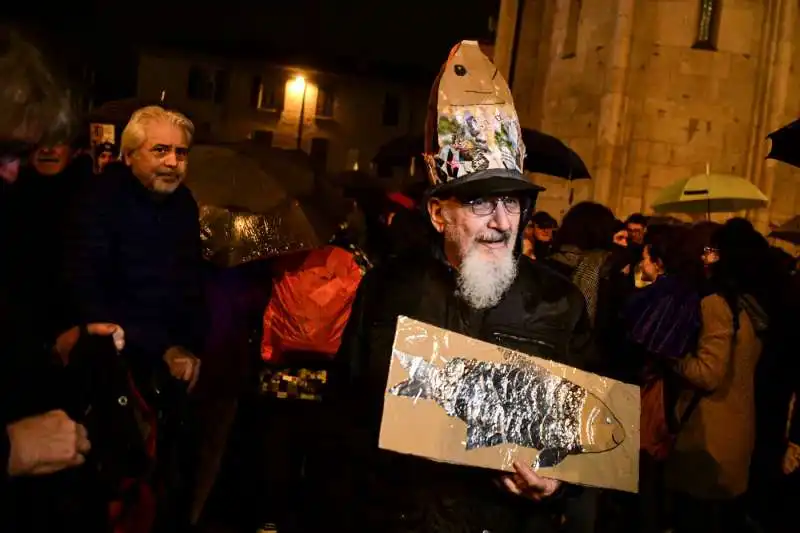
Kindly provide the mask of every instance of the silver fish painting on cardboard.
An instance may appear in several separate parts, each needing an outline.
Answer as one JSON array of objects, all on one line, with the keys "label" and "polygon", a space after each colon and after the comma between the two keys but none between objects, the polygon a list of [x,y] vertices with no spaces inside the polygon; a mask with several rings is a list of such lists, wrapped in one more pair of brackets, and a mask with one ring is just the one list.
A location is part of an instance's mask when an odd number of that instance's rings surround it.
[{"label": "silver fish painting on cardboard", "polygon": [[396,384],[388,390],[392,395],[436,402],[451,417],[458,418],[466,424],[466,450],[493,447],[502,444],[512,444],[538,450],[533,468],[556,466],[570,455],[607,452],[619,446],[626,436],[623,426],[601,399],[585,389],[512,352],[507,352],[505,362],[494,362],[463,358],[448,359],[443,366],[435,365],[421,357],[412,356],[395,349],[392,354],[409,373],[409,379]]}]

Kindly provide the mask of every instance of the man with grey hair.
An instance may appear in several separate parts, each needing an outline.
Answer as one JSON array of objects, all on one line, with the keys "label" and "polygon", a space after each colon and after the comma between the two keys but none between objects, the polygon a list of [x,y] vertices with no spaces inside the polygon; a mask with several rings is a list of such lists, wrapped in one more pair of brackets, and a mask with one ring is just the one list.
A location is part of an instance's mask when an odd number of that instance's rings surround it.
[{"label": "man with grey hair", "polygon": [[78,208],[68,244],[68,280],[80,323],[111,322],[120,324],[125,332],[127,351],[137,354],[134,368],[147,374],[154,368],[140,368],[139,361],[164,361],[172,375],[193,387],[199,375],[199,360],[195,355],[202,335],[197,306],[201,297],[201,250],[198,208],[189,190],[183,185],[194,128],[190,120],[180,113],[150,105],[136,111],[123,131],[121,146],[124,163],[110,164],[103,175],[93,180]]},{"label": "man with grey hair", "polygon": [[170,194],[176,191],[185,178],[189,149],[194,133],[194,127],[191,121],[183,115],[174,111],[169,111],[157,106],[147,106],[136,111],[122,132],[121,141],[121,148],[125,164],[129,167],[133,173],[146,188],[158,194]]},{"label": "man with grey hair", "polygon": [[[177,401],[184,393],[174,386],[180,381],[191,391],[199,377],[200,361],[197,356],[204,340],[205,310],[203,295],[203,270],[198,207],[191,193],[183,183],[194,129],[190,120],[180,113],[153,106],[136,110],[123,132],[121,145],[123,162],[109,164],[102,175],[90,176],[86,190],[79,194],[68,231],[65,271],[74,324],[116,323],[124,330],[125,345],[121,353],[145,402],[159,412],[172,411],[175,405],[164,392],[170,389],[177,394],[171,397]],[[168,419],[162,429],[170,430]]]}]

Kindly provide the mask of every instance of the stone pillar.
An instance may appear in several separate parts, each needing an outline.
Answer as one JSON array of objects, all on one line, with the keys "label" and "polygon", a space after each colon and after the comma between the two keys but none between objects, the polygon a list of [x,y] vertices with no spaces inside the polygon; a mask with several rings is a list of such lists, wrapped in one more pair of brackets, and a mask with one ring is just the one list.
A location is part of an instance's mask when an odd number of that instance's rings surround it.
[{"label": "stone pillar", "polygon": [[759,184],[762,168],[761,163],[765,154],[761,142],[768,133],[765,116],[769,99],[769,90],[772,72],[772,57],[775,52],[776,39],[773,31],[776,26],[777,0],[768,0],[765,6],[761,29],[761,41],[758,54],[759,62],[755,89],[752,106],[751,121],[752,126],[748,144],[747,159],[745,170],[746,176],[754,183]]},{"label": "stone pillar", "polygon": [[513,48],[516,32],[518,7],[519,3],[526,0],[501,0],[498,16],[495,40],[493,62],[505,79],[509,80],[510,68],[512,61]]},{"label": "stone pillar", "polygon": [[[770,58],[771,82],[764,101],[766,133],[756,140],[761,168],[760,178],[755,183],[772,202],[775,185],[776,166],[779,162],[764,159],[769,143],[765,140],[766,134],[779,128],[788,120],[786,113],[789,83],[793,59],[793,46],[794,32],[797,14],[797,0],[773,0],[776,4],[775,32],[770,32],[774,37],[774,48]],[[755,210],[755,225],[760,232],[768,232],[770,208]]]},{"label": "stone pillar", "polygon": [[597,154],[593,171],[593,200],[606,205],[613,209],[617,209],[617,196],[615,182],[619,182],[617,186],[622,187],[623,172],[622,163],[624,159],[621,155],[627,142],[625,138],[627,103],[627,84],[633,35],[634,12],[636,0],[616,0],[616,17],[612,49],[606,77],[605,88],[601,101],[597,135]]}]

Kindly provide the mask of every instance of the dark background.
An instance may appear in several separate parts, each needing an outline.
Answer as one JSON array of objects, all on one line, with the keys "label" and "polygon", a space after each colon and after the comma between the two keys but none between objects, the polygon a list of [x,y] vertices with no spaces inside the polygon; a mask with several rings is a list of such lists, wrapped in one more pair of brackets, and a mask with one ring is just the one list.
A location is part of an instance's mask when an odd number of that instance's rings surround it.
[{"label": "dark background", "polygon": [[464,39],[491,40],[490,18],[496,16],[500,0],[461,0],[454,2],[439,0],[315,0],[258,1],[228,0],[211,4],[181,1],[158,3],[108,2],[74,2],[68,5],[35,3],[4,6],[6,21],[20,26],[35,39],[62,74],[68,76],[76,88],[92,95],[95,103],[134,95],[136,86],[137,53],[141,46],[161,46],[234,57],[257,57],[276,62],[301,63],[335,70],[336,66],[356,62],[367,70],[370,66],[408,71],[432,78],[453,44]]}]

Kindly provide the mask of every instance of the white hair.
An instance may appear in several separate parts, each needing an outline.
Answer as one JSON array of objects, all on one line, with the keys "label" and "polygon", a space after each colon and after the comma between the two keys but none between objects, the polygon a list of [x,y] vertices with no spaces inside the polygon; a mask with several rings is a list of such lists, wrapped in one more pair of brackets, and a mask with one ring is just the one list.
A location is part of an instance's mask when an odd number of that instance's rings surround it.
[{"label": "white hair", "polygon": [[121,150],[124,155],[129,155],[143,145],[146,140],[145,126],[150,123],[163,121],[168,122],[180,128],[184,131],[187,140],[187,144],[191,145],[195,130],[194,126],[191,120],[184,115],[176,111],[166,110],[159,106],[148,106],[139,109],[134,112],[124,129],[121,136]]},{"label": "white hair", "polygon": [[513,250],[509,248],[508,253],[494,261],[487,260],[479,255],[473,247],[465,256],[460,267],[457,281],[460,296],[474,309],[480,310],[490,308],[498,305],[517,277],[517,263],[513,255]]},{"label": "white hair", "polygon": [[[513,247],[509,247],[499,257],[487,258],[477,247],[477,243],[472,241],[466,251],[461,252],[461,262],[458,269],[457,286],[460,297],[472,308],[478,310],[487,309],[498,305],[518,275],[517,262],[514,256]],[[446,240],[453,242],[461,242],[461,231],[455,224],[447,223],[444,229]],[[512,243],[514,235],[510,236]]]}]

